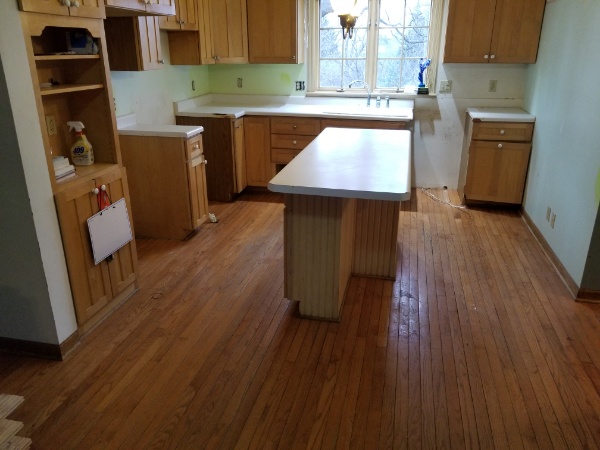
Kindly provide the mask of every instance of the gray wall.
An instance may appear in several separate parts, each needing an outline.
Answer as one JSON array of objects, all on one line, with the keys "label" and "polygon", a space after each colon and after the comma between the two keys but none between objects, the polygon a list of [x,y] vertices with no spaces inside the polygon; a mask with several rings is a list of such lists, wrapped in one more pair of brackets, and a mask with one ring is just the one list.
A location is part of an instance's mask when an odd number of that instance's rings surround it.
[{"label": "gray wall", "polygon": [[[547,3],[537,63],[529,67],[524,107],[536,116],[533,148],[525,197],[525,210],[576,283],[585,288],[582,279],[586,265],[598,258],[587,258],[596,221],[600,196],[597,185],[600,175],[600,86],[597,75],[600,71],[600,54],[597,49],[600,38],[600,2],[581,2],[558,1]],[[554,228],[545,220],[548,206],[557,215]]]},{"label": "gray wall", "polygon": [[0,137],[0,183],[2,187],[0,191],[0,266],[0,336],[46,343],[57,343],[58,341],[53,319],[48,289],[46,281],[24,174],[2,61],[0,58]]}]

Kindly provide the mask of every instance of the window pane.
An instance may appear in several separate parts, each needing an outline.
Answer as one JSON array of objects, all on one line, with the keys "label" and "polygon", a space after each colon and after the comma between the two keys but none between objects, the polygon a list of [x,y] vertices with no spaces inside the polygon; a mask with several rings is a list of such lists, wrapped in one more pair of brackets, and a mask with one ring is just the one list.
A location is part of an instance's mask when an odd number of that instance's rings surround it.
[{"label": "window pane", "polygon": [[354,13],[357,17],[356,23],[356,27],[368,27],[368,0],[358,0],[355,8]]},{"label": "window pane", "polygon": [[410,85],[414,86],[418,86],[419,82],[418,80],[418,76],[420,69],[419,63],[420,59],[411,59],[409,60],[404,60],[402,68],[402,86]]},{"label": "window pane", "polygon": [[402,56],[401,52],[403,47],[403,37],[401,29],[380,29],[379,34],[378,57],[381,58],[389,58],[394,57],[398,58]]},{"label": "window pane", "polygon": [[407,4],[406,11],[406,22],[405,26],[413,26],[418,27],[425,26],[429,26],[430,21],[431,5],[431,0],[407,0],[406,3]]},{"label": "window pane", "polygon": [[393,60],[384,60],[380,59],[378,62],[376,88],[395,88],[401,86],[400,73],[401,75],[401,61],[397,59]]},{"label": "window pane", "polygon": [[342,54],[342,42],[343,42],[341,30],[331,30],[320,30],[320,58],[341,58]]},{"label": "window pane", "polygon": [[344,54],[344,58],[366,58],[367,54],[367,29],[355,29],[352,39],[345,39],[344,42],[345,47]]},{"label": "window pane", "polygon": [[380,21],[380,26],[385,27],[389,26],[392,27],[398,27],[404,25],[404,8],[405,2],[397,0],[381,0],[380,15],[379,13]]},{"label": "window pane", "polygon": [[403,57],[408,57],[423,58],[427,57],[428,43],[428,28],[410,28],[405,30],[404,53]]},{"label": "window pane", "polygon": [[[363,58],[358,60],[344,60],[344,67],[343,84],[345,90],[351,82],[355,80],[365,80],[365,72],[366,62]],[[358,85],[358,87],[362,87],[362,85]]]},{"label": "window pane", "polygon": [[320,63],[320,87],[325,88],[338,88],[342,86],[342,82],[341,78],[342,72],[342,60],[322,60]]}]

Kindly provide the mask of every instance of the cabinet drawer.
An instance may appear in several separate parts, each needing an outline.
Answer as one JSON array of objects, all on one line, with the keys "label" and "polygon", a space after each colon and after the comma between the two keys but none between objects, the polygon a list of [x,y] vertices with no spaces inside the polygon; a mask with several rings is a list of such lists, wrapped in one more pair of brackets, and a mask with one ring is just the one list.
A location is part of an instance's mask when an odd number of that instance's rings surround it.
[{"label": "cabinet drawer", "polygon": [[317,136],[320,132],[320,119],[290,117],[276,117],[271,119],[271,133],[305,135]]},{"label": "cabinet drawer", "polygon": [[287,164],[296,156],[303,150],[301,149],[293,149],[271,148],[271,163]]},{"label": "cabinet drawer", "polygon": [[285,135],[271,134],[271,148],[281,148],[296,149],[301,150],[305,148],[308,144],[314,140],[316,136]]},{"label": "cabinet drawer", "polygon": [[202,162],[203,160],[203,149],[201,135],[199,135],[189,139],[185,141],[186,151],[186,160],[192,164],[192,167]]},{"label": "cabinet drawer", "polygon": [[532,138],[533,128],[533,123],[497,122],[473,122],[472,138],[474,140],[490,140],[513,141],[529,142]]}]

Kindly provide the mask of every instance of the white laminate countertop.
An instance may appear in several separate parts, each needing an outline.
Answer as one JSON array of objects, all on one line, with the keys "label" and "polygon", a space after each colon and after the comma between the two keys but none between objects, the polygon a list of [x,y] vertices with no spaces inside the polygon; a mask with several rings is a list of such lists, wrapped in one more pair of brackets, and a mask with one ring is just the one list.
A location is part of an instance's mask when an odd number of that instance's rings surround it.
[{"label": "white laminate countertop", "polygon": [[117,117],[117,129],[119,135],[147,136],[166,137],[171,137],[188,139],[202,133],[205,130],[200,126],[191,126],[164,124],[137,124],[135,113]]},{"label": "white laminate countertop", "polygon": [[284,193],[379,200],[402,201],[410,199],[411,191],[411,132],[406,130],[349,129],[341,128],[327,128],[288,164],[269,182],[268,187],[271,191]]},{"label": "white laminate countertop", "polygon": [[347,98],[342,100],[328,99],[295,98],[272,96],[238,96],[236,104],[234,99],[220,100],[212,96],[200,97],[175,102],[175,116],[200,117],[213,117],[238,118],[248,115],[283,116],[353,119],[362,120],[403,121],[407,122],[413,120],[414,101],[406,100],[390,99],[390,108],[385,107],[385,99],[381,98],[380,107],[376,108],[376,97],[371,98],[371,107],[366,107],[366,99]]},{"label": "white laminate countertop", "polygon": [[509,108],[475,107],[467,108],[467,113],[474,119],[482,121],[499,122],[535,122],[535,117],[524,110],[520,108]]}]

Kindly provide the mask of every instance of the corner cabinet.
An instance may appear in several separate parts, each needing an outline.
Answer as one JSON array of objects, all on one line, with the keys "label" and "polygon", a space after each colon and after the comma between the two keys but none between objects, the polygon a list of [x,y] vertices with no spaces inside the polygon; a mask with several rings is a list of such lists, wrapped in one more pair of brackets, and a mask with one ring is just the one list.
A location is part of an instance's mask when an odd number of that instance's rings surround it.
[{"label": "corner cabinet", "polygon": [[120,16],[155,15],[159,16],[170,15],[175,15],[175,0],[105,0],[108,16]]},{"label": "corner cabinet", "polygon": [[206,169],[207,197],[209,201],[222,201],[227,202],[232,201],[236,194],[241,192],[247,186],[244,144],[244,119],[176,116],[177,125],[187,125],[202,126],[204,130],[202,136],[204,151],[204,155],[208,162]]},{"label": "corner cabinet", "polygon": [[[86,220],[98,211],[97,198],[91,194],[93,188],[105,185],[113,202],[123,198],[129,205],[129,195],[125,170],[122,166],[119,146],[117,141],[112,89],[109,76],[103,20],[23,12],[21,17],[35,95],[50,183],[55,199],[79,329],[86,331],[136,290],[137,260],[135,242],[131,242],[116,253],[111,261],[105,261],[96,266],[93,261]],[[88,139],[93,144],[95,163],[89,166],[77,166],[74,175],[57,180],[54,171],[53,156],[70,157],[70,149],[75,137],[68,129],[67,121],[83,121]],[[87,41],[92,40],[88,54],[69,54],[66,37],[69,33],[80,37],[88,35]]]},{"label": "corner cabinet", "polygon": [[534,122],[506,121],[494,121],[493,117],[485,121],[480,120],[476,113],[467,113],[467,118],[464,143],[459,178],[459,191],[464,203],[477,203],[488,202],[521,205],[528,170]]},{"label": "corner cabinet", "polygon": [[163,68],[165,63],[162,54],[160,38],[159,17],[151,16],[141,16],[137,17],[110,17],[105,20],[105,30],[107,42],[107,51],[111,71],[137,71],[154,70]]},{"label": "corner cabinet", "polygon": [[305,55],[305,0],[247,0],[249,63],[281,63],[286,64],[303,63]]},{"label": "corner cabinet", "polygon": [[444,57],[444,63],[535,63],[537,55],[539,41],[546,0],[450,0]]}]

